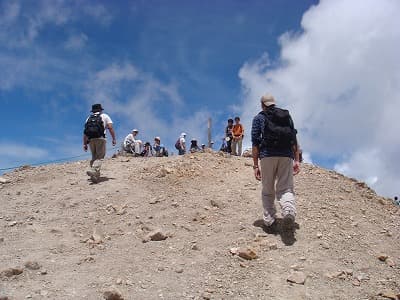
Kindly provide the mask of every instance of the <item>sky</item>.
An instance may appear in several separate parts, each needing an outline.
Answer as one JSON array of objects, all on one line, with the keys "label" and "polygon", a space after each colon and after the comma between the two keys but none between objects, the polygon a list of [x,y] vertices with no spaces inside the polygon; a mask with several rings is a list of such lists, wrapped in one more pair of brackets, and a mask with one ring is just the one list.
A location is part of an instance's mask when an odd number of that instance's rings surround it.
[{"label": "sky", "polygon": [[[260,97],[267,93],[274,94],[278,106],[289,109],[292,114],[306,161],[336,171],[365,182],[383,196],[392,197],[399,194],[400,178],[398,157],[400,146],[398,113],[400,109],[400,46],[400,2],[396,0],[256,0],[184,1],[170,0],[94,1],[72,0],[0,0],[0,94],[1,114],[5,127],[0,136],[0,173],[17,166],[47,162],[89,158],[82,150],[83,125],[93,103],[100,103],[113,120],[119,145],[133,128],[139,129],[139,138],[150,142],[157,135],[171,151],[180,133],[186,131],[189,139],[196,138],[202,143],[207,143],[207,120],[212,117],[212,136],[216,149],[220,148],[227,119],[240,116],[245,128],[245,148],[251,147],[250,132],[252,119],[260,110]],[[108,139],[108,155],[117,152]]]}]

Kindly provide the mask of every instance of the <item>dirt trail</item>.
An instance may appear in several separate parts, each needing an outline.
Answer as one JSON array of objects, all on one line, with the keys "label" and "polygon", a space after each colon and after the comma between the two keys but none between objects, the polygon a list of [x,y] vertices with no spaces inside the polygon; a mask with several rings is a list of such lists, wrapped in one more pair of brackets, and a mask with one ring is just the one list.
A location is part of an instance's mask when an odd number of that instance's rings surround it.
[{"label": "dirt trail", "polygon": [[[303,164],[301,173],[295,177],[298,210],[296,240],[292,245],[287,245],[280,234],[268,234],[256,225],[261,216],[260,183],[254,180],[251,159],[225,156],[216,153],[201,154],[149,159],[121,157],[106,160],[103,165],[101,183],[91,184],[86,176],[87,161],[22,169],[1,176],[7,183],[0,183],[0,295],[9,299],[103,299],[106,291],[118,293],[125,299],[391,299],[400,293],[400,209],[389,200],[378,196],[364,184],[319,167]],[[257,258],[248,260],[238,256],[251,255]]]}]

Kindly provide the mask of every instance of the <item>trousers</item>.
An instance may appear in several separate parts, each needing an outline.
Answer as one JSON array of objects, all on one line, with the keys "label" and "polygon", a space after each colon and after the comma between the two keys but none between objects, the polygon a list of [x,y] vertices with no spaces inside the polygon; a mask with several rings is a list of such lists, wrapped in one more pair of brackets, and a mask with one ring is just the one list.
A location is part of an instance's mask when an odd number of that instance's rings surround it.
[{"label": "trousers", "polygon": [[286,157],[268,157],[260,159],[261,172],[262,190],[263,218],[265,225],[270,226],[275,221],[276,215],[275,199],[279,202],[283,216],[290,214],[294,216],[296,215],[296,206],[294,193],[293,176],[293,162],[292,158]]},{"label": "trousers", "polygon": [[96,173],[100,174],[101,163],[105,156],[106,152],[106,139],[104,138],[92,138],[94,139],[90,139],[89,145],[92,156],[92,158],[90,162],[90,166]]}]

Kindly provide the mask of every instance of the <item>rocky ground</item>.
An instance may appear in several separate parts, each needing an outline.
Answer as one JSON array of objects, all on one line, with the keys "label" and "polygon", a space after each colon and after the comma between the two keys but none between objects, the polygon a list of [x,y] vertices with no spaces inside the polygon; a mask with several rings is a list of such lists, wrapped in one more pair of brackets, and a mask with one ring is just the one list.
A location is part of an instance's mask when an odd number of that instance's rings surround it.
[{"label": "rocky ground", "polygon": [[389,200],[378,196],[364,184],[319,167],[303,164],[301,173],[295,177],[298,213],[295,241],[288,242],[282,234],[268,234],[258,225],[261,217],[260,183],[253,178],[252,161],[248,158],[226,157],[217,153],[201,153],[182,157],[156,158],[139,158],[119,157],[106,160],[103,165],[101,182],[92,185],[85,172],[89,161],[35,167],[25,167],[2,176],[0,182],[0,299],[400,299],[400,209]]}]

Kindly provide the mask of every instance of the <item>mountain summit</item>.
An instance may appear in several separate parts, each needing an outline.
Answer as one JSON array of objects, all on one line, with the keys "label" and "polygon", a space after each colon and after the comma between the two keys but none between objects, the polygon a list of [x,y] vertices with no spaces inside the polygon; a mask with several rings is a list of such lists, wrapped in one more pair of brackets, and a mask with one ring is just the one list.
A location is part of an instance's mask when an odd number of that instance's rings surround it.
[{"label": "mountain summit", "polygon": [[106,159],[102,168],[102,177],[98,184],[91,184],[86,174],[88,161],[33,167],[26,166],[3,176],[0,185],[0,299],[400,299],[400,209],[388,199],[379,196],[364,184],[332,171],[302,163],[300,175],[295,176],[297,211],[295,240],[288,244],[280,233],[270,234],[259,227],[262,211],[260,195],[262,186],[254,179],[251,159],[241,157],[228,157],[218,153],[199,153],[165,158],[139,158],[119,157]]}]

